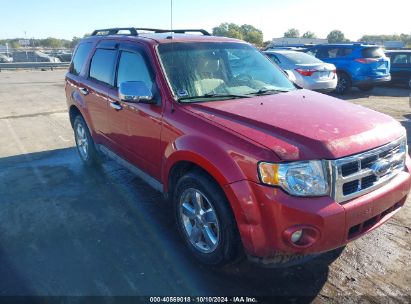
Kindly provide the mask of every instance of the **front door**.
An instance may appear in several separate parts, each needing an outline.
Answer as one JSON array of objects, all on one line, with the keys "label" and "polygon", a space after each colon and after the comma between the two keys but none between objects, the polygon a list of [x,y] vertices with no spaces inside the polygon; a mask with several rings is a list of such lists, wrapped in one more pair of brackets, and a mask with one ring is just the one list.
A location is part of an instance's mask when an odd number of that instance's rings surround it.
[{"label": "front door", "polygon": [[[108,136],[115,145],[117,150],[126,157],[126,159],[153,177],[160,179],[161,173],[161,163],[160,140],[162,121],[162,106],[159,94],[158,95],[154,76],[149,62],[143,50],[135,46],[121,45],[120,49],[116,81],[116,86],[109,90],[108,124],[110,129]],[[118,88],[120,83],[128,81],[142,81],[153,91],[157,104],[149,104],[124,102],[119,99]]]}]

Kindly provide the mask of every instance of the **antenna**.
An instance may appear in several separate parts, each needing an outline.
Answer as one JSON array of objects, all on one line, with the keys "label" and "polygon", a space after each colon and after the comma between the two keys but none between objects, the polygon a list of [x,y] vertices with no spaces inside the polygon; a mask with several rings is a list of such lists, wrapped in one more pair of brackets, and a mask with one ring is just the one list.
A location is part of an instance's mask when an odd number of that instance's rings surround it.
[{"label": "antenna", "polygon": [[[173,0],[170,0],[170,15],[171,13],[170,20],[170,27],[172,32],[170,38],[173,39]],[[171,46],[172,50],[171,55],[171,64],[172,68],[170,72],[173,73],[174,67],[174,62],[173,58],[174,54],[173,49],[173,41],[171,41]],[[175,101],[171,100],[171,113],[174,113],[175,109],[174,108],[174,102]],[[171,77],[173,76],[171,75],[170,75]]]},{"label": "antenna", "polygon": [[171,16],[170,17],[170,21],[171,37],[173,34],[173,0],[170,0],[170,12]]}]

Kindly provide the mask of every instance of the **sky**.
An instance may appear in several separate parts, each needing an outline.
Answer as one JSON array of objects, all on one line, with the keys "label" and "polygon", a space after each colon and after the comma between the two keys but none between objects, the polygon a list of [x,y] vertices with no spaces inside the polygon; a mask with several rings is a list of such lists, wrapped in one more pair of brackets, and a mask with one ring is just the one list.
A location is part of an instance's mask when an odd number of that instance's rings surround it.
[{"label": "sky", "polygon": [[[331,30],[340,29],[350,40],[357,40],[365,34],[390,34],[411,33],[411,0],[374,1],[368,0],[346,0],[342,1],[324,0],[221,0],[173,0],[173,28],[202,28],[211,31],[213,27],[225,22],[231,22],[239,24],[250,24],[262,30],[265,40],[281,37],[288,28],[298,28],[301,34],[309,30],[315,33],[320,38],[325,38]],[[170,28],[171,20],[171,0],[24,0],[3,0],[1,4],[0,19],[0,39],[22,37],[33,38],[42,38],[51,37],[69,39],[89,33],[98,28],[119,27],[137,27]]]}]

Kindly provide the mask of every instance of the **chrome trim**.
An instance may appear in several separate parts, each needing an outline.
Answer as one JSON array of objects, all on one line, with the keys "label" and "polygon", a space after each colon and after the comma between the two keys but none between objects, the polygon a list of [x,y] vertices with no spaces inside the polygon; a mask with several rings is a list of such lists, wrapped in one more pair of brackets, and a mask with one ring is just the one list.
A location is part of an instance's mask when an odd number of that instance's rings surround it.
[{"label": "chrome trim", "polygon": [[[406,137],[404,136],[383,146],[365,152],[335,160],[330,161],[332,173],[331,175],[332,179],[331,183],[332,185],[331,196],[336,202],[341,203],[371,192],[381,187],[387,183],[401,172],[404,171],[407,148]],[[386,175],[380,176],[371,168],[361,168],[361,160],[376,157],[375,162],[382,161],[388,161],[392,165]],[[342,171],[342,166],[348,164],[356,162],[358,165],[358,171],[346,176],[343,176]],[[358,185],[357,190],[344,196],[343,187],[347,182],[358,181]],[[362,179],[368,177],[375,177],[376,180],[369,187],[362,189]],[[387,155],[380,156],[380,155],[390,151]]]},{"label": "chrome trim", "polygon": [[110,107],[116,110],[117,110],[117,111],[122,109],[122,106],[115,101],[111,101],[110,103]]}]

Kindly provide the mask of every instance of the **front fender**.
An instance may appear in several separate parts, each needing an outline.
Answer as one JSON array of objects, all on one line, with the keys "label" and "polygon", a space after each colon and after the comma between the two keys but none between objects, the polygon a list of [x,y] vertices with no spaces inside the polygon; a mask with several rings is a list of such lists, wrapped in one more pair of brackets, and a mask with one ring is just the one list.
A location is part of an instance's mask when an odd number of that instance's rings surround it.
[{"label": "front fender", "polygon": [[174,142],[172,142],[166,147],[164,155],[164,163],[162,175],[162,179],[164,182],[165,189],[168,189],[168,183],[169,173],[173,166],[179,162],[182,161],[190,162],[197,165],[209,173],[220,185],[222,187],[227,184],[241,180],[246,179],[246,177],[242,171],[238,164],[228,150],[204,136],[186,135],[176,139]]}]

